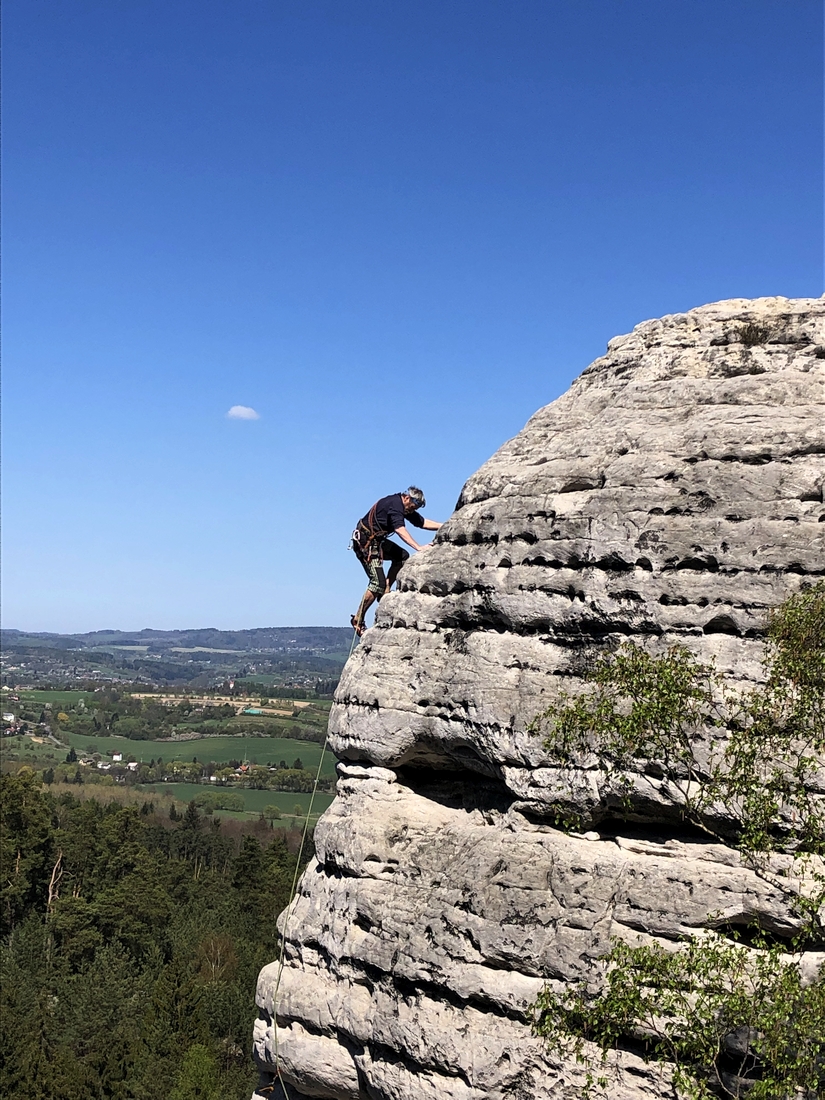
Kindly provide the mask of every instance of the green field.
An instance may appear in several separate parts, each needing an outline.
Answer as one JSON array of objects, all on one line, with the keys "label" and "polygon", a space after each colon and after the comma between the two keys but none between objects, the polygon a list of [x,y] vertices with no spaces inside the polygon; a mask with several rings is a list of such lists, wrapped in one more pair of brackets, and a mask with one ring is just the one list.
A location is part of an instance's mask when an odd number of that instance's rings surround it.
[{"label": "green field", "polygon": [[22,689],[18,692],[22,702],[32,702],[40,704],[51,703],[52,705],[75,704],[82,700],[89,704],[94,700],[94,693],[82,691],[68,691],[26,690]]},{"label": "green field", "polygon": [[65,762],[66,746],[56,746],[50,743],[40,744],[34,742],[28,737],[20,736],[9,738],[3,738],[0,747],[0,753],[4,760],[31,760],[43,767]]},{"label": "green field", "polygon": [[[311,796],[306,794],[245,789],[230,787],[231,792],[243,795],[245,807],[244,813],[221,810],[215,810],[215,816],[242,817],[252,814],[258,816],[267,806],[276,805],[285,816],[281,822],[286,825],[295,825],[295,819],[293,815],[294,808],[300,805],[302,817],[306,814]],[[169,795],[182,802],[188,802],[197,797],[215,789],[216,784],[206,784],[163,782],[136,786],[134,790],[149,794]],[[330,804],[333,798],[332,794],[319,792],[314,797],[312,819],[316,819]]]},{"label": "green field", "polygon": [[[317,768],[322,747],[319,743],[284,738],[229,736],[220,736],[173,742],[140,741],[116,736],[94,737],[84,734],[74,734],[63,732],[61,736],[77,751],[95,751],[104,754],[120,752],[145,762],[160,757],[167,764],[174,760],[191,762],[195,756],[200,763],[224,763],[233,759],[264,765],[277,764],[283,759],[290,767],[298,756],[306,768],[313,771]],[[321,774],[326,777],[335,776],[335,758],[327,749]]]}]

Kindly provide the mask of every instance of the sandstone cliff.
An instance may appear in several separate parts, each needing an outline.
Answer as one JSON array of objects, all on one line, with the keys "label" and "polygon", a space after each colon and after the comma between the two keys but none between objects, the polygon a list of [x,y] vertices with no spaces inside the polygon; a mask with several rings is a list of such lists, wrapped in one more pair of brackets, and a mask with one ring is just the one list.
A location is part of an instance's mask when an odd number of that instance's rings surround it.
[{"label": "sandstone cliff", "polygon": [[[338,797],[316,829],[317,861],[306,872],[286,924],[285,967],[265,967],[259,980],[255,1052],[264,1073],[272,1072],[276,1041],[290,1100],[561,1098],[580,1095],[582,1070],[554,1060],[531,1034],[526,1009],[545,981],[568,982],[628,929],[664,943],[711,923],[746,926],[756,916],[779,935],[791,935],[795,922],[778,892],[741,863],[735,850],[680,833],[679,800],[666,782],[645,773],[631,776],[635,825],[618,827],[597,770],[581,774],[573,785],[552,767],[528,725],[563,686],[573,690],[592,651],[632,638],[654,651],[679,641],[743,682],[760,678],[765,613],[808,579],[825,576],[825,299],[730,300],[643,324],[613,342],[560,399],[541,410],[468,481],[434,548],[411,561],[345,670],[330,721],[330,742],[340,761]],[[625,1053],[625,1071],[610,1096],[629,1099],[662,1095],[661,1071]],[[587,831],[571,836],[552,827],[552,808],[565,799],[579,810]]]}]

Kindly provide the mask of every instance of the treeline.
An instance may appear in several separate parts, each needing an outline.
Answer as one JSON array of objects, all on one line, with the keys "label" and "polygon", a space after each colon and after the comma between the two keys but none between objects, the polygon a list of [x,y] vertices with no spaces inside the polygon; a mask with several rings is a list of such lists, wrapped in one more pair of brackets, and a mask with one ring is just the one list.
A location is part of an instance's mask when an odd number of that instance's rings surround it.
[{"label": "treeline", "polygon": [[235,716],[235,708],[229,704],[213,707],[197,707],[186,699],[171,708],[155,700],[138,698],[114,688],[96,692],[87,701],[82,698],[74,703],[63,702],[59,705],[45,705],[25,700],[20,709],[20,719],[27,723],[49,725],[56,737],[65,732],[91,737],[106,736],[114,734],[137,740],[150,740],[171,735],[178,726],[196,721],[224,720]]},{"label": "treeline", "polygon": [[249,1055],[255,981],[259,968],[276,956],[276,915],[287,903],[296,861],[294,835],[257,825],[258,834],[202,818],[193,804],[177,825],[154,815],[150,802],[138,810],[49,794],[30,773],[0,776],[0,966],[0,1093],[7,1100],[88,1100],[89,1096],[109,1100],[248,1100],[257,1077]]},{"label": "treeline", "polygon": [[[96,692],[91,699],[47,707],[26,701],[19,714],[24,723],[48,725],[57,738],[64,732],[90,737],[122,736],[134,740],[156,740],[184,732],[219,735],[234,735],[242,729],[246,733],[323,742],[327,711],[319,713],[311,707],[294,711],[291,720],[278,722],[268,715],[236,716],[236,707],[229,703],[213,705],[196,703],[185,697],[171,706],[154,699],[143,699],[113,688]],[[265,689],[269,693],[261,696],[262,700],[279,697],[274,689]],[[300,725],[294,719],[303,718]]]},{"label": "treeline", "polygon": [[[227,766],[212,762],[202,763],[195,759],[191,762],[176,760],[165,763],[160,759],[138,764],[134,770],[120,765],[112,765],[104,772],[91,765],[82,765],[75,750],[70,748],[64,763],[37,770],[26,764],[21,766],[28,771],[35,771],[42,783],[48,786],[54,783],[86,784],[107,786],[122,785],[127,787],[162,782],[177,782],[198,783],[211,776],[216,776],[216,786],[212,790],[228,787],[298,793],[310,793],[316,785],[316,772],[304,767],[299,757],[289,767],[283,759],[277,766],[246,765],[246,770],[238,774],[233,770],[240,766],[239,761],[230,761]],[[317,789],[324,791],[333,790],[335,779],[328,777],[317,777]]]}]

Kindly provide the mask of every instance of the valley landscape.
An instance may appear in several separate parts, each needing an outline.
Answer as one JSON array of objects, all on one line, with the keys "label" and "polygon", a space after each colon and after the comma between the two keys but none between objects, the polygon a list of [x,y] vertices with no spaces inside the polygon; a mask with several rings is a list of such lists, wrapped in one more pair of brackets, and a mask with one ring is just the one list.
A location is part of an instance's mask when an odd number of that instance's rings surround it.
[{"label": "valley landscape", "polygon": [[[247,1043],[254,975],[278,943],[274,917],[287,900],[297,861],[310,856],[312,828],[331,801],[335,759],[322,755],[330,704],[328,697],[344,661],[335,648],[351,641],[350,630],[300,628],[293,631],[99,633],[91,636],[27,635],[3,631],[2,738],[2,862],[14,870],[2,893],[2,922],[10,938],[3,949],[3,1083],[7,1095],[32,1095],[43,1089],[81,1100],[96,1092],[187,1097],[207,1079],[216,1096],[249,1094],[256,1079]],[[29,964],[44,951],[51,960],[46,968]],[[188,1051],[182,1067],[177,1051],[183,1043]],[[193,652],[209,663],[193,668]],[[107,996],[97,997],[103,979]]]},{"label": "valley landscape", "polygon": [[[293,630],[229,632],[144,632],[134,635],[62,636],[22,636],[16,630],[3,632],[3,765],[6,770],[32,769],[49,783],[83,785],[101,796],[105,789],[129,790],[184,802],[201,795],[205,806],[219,815],[268,814],[271,821],[289,823],[305,814],[321,758],[332,692],[344,661],[335,648],[351,642],[351,630],[300,628]],[[192,650],[214,654],[217,646],[196,648],[191,642],[223,642],[209,676],[190,668]],[[152,649],[162,667],[158,677],[152,659],[137,669],[115,664],[118,653]],[[334,769],[329,757],[320,774],[316,813],[327,806]],[[231,790],[234,796],[221,799],[216,792]],[[207,785],[212,793],[197,790],[192,784]]]}]

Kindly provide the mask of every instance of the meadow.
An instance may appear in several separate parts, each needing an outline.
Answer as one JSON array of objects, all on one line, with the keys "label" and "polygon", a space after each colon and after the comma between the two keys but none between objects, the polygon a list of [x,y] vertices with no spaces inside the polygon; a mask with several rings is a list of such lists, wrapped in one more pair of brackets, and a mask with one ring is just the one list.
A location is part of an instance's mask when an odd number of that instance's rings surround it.
[{"label": "meadow", "polygon": [[[125,759],[131,755],[140,762],[161,759],[168,764],[175,760],[192,762],[195,757],[199,763],[213,762],[224,766],[231,760],[263,765],[276,765],[283,760],[290,768],[299,757],[304,767],[314,772],[318,766],[322,748],[319,743],[287,738],[236,736],[213,736],[182,741],[138,741],[113,735],[99,737],[63,732],[61,736],[75,751],[96,752],[107,755],[113,752],[122,752]],[[327,749],[321,775],[328,778],[335,776],[335,758]],[[48,751],[57,752],[52,746]]]},{"label": "meadow", "polygon": [[80,690],[48,690],[20,689],[19,693],[21,701],[36,703],[42,705],[48,703],[53,705],[76,705],[81,700],[88,705],[94,700],[94,693]]},{"label": "meadow", "polygon": [[[240,819],[261,815],[269,806],[277,806],[283,817],[273,821],[273,825],[291,827],[302,822],[309,808],[311,794],[306,794],[248,789],[232,787],[232,792],[241,795],[244,801],[244,811],[214,810],[214,817],[226,817]],[[216,784],[161,782],[152,784],[138,785],[132,789],[143,799],[163,798],[172,799],[177,803],[185,804],[198,797],[214,791]],[[333,800],[333,794],[318,792],[314,797],[311,824],[326,810]]]},{"label": "meadow", "polygon": [[[59,781],[51,784],[49,791],[56,797],[67,793],[80,800],[93,800],[104,805],[115,803],[121,806],[139,809],[147,802],[152,802],[155,814],[168,819],[173,803],[178,814],[183,815],[188,803],[199,796],[215,792],[217,785],[179,782],[158,782],[150,784],[122,785],[111,783],[88,783],[80,785]],[[243,799],[244,807],[242,811],[215,809],[213,818],[229,818],[242,821],[257,818],[271,806],[276,806],[283,817],[272,820],[273,827],[301,827],[310,805],[311,794],[239,788],[240,787],[222,787],[223,792],[229,790]],[[310,824],[314,825],[319,817],[332,802],[333,794],[319,791],[315,794]]]},{"label": "meadow", "polygon": [[66,752],[66,745],[56,745],[49,741],[34,741],[28,736],[20,735],[13,737],[4,737],[0,746],[3,762],[19,761],[30,762],[41,767],[61,763],[65,760]]}]

